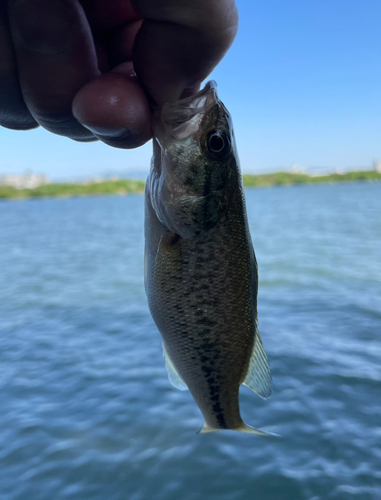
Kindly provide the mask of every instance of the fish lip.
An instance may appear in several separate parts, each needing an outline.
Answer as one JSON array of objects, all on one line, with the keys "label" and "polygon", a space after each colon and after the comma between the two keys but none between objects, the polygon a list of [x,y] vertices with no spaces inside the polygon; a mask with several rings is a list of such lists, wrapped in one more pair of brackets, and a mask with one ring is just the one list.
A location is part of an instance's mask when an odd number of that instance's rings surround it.
[{"label": "fish lip", "polygon": [[174,107],[185,105],[183,104],[187,105],[200,98],[214,91],[215,93],[217,90],[217,84],[215,80],[209,80],[201,90],[194,94],[185,98],[179,100],[173,103],[168,103],[164,104],[163,109],[167,107],[176,106]]},{"label": "fish lip", "polygon": [[200,91],[193,95],[172,103],[167,103],[163,105],[160,115],[160,121],[165,125],[170,126],[179,125],[188,121],[196,115],[201,113],[203,114],[207,112],[216,104],[220,103],[217,92],[217,83],[213,80],[209,80]]}]

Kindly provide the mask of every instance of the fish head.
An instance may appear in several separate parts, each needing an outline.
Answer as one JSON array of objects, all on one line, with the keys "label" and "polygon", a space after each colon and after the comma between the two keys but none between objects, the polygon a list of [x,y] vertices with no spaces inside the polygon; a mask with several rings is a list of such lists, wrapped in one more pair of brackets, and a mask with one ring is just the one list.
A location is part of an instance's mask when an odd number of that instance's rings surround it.
[{"label": "fish head", "polygon": [[154,139],[154,154],[151,166],[151,196],[152,204],[160,221],[170,230],[185,238],[191,237],[214,226],[227,210],[232,193],[232,188],[240,174],[231,115],[218,97],[215,82],[211,81],[197,94],[177,102],[164,105],[159,118],[155,117],[153,121]]}]

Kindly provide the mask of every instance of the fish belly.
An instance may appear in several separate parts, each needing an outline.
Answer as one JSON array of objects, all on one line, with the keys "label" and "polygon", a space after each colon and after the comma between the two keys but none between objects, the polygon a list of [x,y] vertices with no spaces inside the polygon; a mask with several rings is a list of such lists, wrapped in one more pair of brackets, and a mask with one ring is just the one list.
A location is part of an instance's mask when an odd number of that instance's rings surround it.
[{"label": "fish belly", "polygon": [[255,333],[257,284],[255,259],[250,238],[243,214],[237,207],[222,218],[215,227],[189,239],[178,238],[161,225],[150,205],[148,197],[146,209],[147,295],[152,316],[162,336],[166,350],[181,377],[187,385],[204,416],[206,423],[210,428],[233,429],[242,426],[238,400],[239,387],[246,375],[253,346]]}]

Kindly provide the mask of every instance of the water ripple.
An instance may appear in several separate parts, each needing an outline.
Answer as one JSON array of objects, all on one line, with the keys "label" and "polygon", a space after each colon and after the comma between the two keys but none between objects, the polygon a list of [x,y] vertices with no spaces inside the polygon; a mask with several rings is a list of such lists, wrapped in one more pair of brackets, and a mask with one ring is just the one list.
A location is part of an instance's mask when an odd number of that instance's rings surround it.
[{"label": "water ripple", "polygon": [[143,198],[134,196],[62,200],[38,200],[0,204],[0,267],[4,276],[0,283],[0,476],[0,499],[146,500],[243,500],[254,498],[270,500],[379,500],[381,450],[380,399],[381,367],[381,278],[379,264],[381,241],[381,184],[353,184],[247,191],[248,212],[259,265],[260,280],[259,301],[260,330],[272,365],[274,394],[267,402],[259,399],[245,386],[241,390],[242,413],[247,423],[282,434],[281,438],[262,438],[230,432],[198,435],[203,420],[189,393],[176,391],[169,385],[164,366],[160,339],[147,308],[143,284]]}]

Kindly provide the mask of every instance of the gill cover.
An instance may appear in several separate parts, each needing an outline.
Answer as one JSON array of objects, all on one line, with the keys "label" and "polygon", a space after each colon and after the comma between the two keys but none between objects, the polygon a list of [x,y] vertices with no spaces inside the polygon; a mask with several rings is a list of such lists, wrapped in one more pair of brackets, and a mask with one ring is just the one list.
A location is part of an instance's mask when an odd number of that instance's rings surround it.
[{"label": "gill cover", "polygon": [[216,83],[211,81],[199,92],[193,96],[176,102],[164,105],[160,117],[155,116],[153,120],[154,138],[154,149],[149,180],[149,187],[152,206],[160,222],[170,230],[184,238],[188,238],[214,226],[227,209],[229,193],[227,186],[234,154],[231,118],[223,103],[219,100],[216,90]]}]

